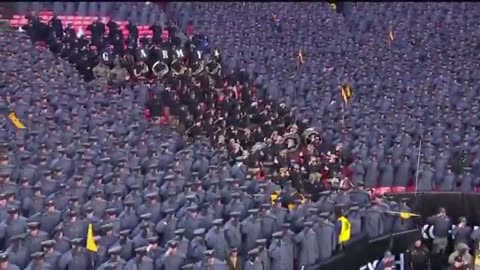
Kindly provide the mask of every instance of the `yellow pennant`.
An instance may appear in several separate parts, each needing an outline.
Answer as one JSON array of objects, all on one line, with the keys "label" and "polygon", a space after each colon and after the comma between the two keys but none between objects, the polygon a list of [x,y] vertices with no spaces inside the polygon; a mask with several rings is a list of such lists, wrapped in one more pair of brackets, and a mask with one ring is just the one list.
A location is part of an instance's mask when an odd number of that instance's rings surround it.
[{"label": "yellow pennant", "polygon": [[86,249],[92,252],[96,252],[98,251],[98,247],[95,241],[93,233],[93,225],[90,223],[88,226],[87,236],[86,245]]},{"label": "yellow pennant", "polygon": [[408,219],[412,217],[419,217],[420,215],[408,212],[400,212],[399,214],[401,219]]},{"label": "yellow pennant", "polygon": [[13,124],[19,129],[23,129],[27,128],[25,126],[16,115],[15,112],[12,112],[8,114],[8,117]]},{"label": "yellow pennant", "polygon": [[351,88],[347,85],[343,85],[341,88],[341,92],[342,98],[344,101],[344,103],[348,103],[349,99],[351,98],[352,94]]},{"label": "yellow pennant", "polygon": [[396,212],[398,211],[387,211],[387,213],[395,215],[397,215],[402,219],[409,219],[413,217],[420,217],[420,215],[418,214],[413,213],[404,211]]}]

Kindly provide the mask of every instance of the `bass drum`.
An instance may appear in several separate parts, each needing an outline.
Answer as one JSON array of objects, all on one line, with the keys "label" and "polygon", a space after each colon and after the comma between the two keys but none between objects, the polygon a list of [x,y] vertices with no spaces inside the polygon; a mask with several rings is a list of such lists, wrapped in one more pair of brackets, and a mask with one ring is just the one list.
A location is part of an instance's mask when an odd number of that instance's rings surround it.
[{"label": "bass drum", "polygon": [[322,138],[320,134],[315,128],[312,127],[307,129],[302,133],[302,138],[304,143],[307,145],[309,145],[313,143],[320,143],[322,142]]}]

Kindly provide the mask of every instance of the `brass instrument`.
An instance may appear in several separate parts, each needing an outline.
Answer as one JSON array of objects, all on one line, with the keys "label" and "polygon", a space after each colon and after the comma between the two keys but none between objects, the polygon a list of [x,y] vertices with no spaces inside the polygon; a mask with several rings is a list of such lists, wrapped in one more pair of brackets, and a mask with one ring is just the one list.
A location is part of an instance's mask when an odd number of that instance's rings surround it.
[{"label": "brass instrument", "polygon": [[138,78],[142,77],[146,74],[147,74],[149,70],[148,66],[144,63],[143,62],[139,62],[140,66],[141,65],[141,70],[138,68],[140,68],[137,64],[133,70],[134,75]]},{"label": "brass instrument", "polygon": [[158,61],[154,63],[152,67],[152,71],[155,76],[156,77],[160,79],[164,77],[169,71],[169,67],[165,63]]},{"label": "brass instrument", "polygon": [[191,74],[194,76],[198,76],[204,69],[204,66],[203,62],[198,62],[199,65],[197,69],[193,70]]},{"label": "brass instrument", "polygon": [[132,66],[135,61],[134,57],[130,54],[125,54],[122,58],[122,66],[127,67],[127,68]]},{"label": "brass instrument", "polygon": [[287,127],[287,132],[290,133],[296,133],[298,130],[298,126],[296,124],[292,124]]},{"label": "brass instrument", "polygon": [[220,64],[216,62],[212,61],[211,61],[207,63],[206,68],[206,72],[211,76],[215,75],[219,75],[221,74],[221,70],[222,68]]},{"label": "brass instrument", "polygon": [[311,127],[310,127],[303,132],[302,135],[303,142],[307,145],[309,145],[315,143],[320,143],[322,142],[322,138],[320,134],[315,128]]},{"label": "brass instrument", "polygon": [[[173,61],[171,65],[171,69],[172,73],[174,76],[183,75],[187,69],[187,68],[177,61],[179,60],[176,59],[174,60]],[[178,62],[180,65],[180,70],[176,70],[174,67],[175,63],[176,65]]]}]

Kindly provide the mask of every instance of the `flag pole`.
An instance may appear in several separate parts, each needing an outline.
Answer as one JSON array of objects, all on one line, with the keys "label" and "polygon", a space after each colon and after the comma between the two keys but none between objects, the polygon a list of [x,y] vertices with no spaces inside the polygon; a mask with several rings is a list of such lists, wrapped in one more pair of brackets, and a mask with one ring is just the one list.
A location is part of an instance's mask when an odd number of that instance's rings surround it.
[{"label": "flag pole", "polygon": [[341,119],[342,129],[341,136],[341,140],[342,144],[345,143],[345,106],[346,106],[345,102],[342,102],[341,117],[342,117]]},{"label": "flag pole", "polygon": [[415,197],[417,196],[418,188],[418,182],[420,170],[421,151],[422,145],[422,139],[420,139],[419,144],[418,154],[417,163],[417,167],[415,179],[415,191],[414,195]]}]

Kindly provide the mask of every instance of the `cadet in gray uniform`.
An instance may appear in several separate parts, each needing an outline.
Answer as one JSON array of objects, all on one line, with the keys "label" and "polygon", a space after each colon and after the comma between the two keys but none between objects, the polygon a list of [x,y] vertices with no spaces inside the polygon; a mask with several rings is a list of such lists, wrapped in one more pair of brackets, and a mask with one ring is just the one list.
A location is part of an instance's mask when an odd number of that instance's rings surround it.
[{"label": "cadet in gray uniform", "polygon": [[226,239],[228,243],[229,247],[234,248],[240,249],[242,245],[242,236],[239,218],[241,214],[240,212],[231,212],[230,215],[230,220],[227,221],[224,226],[225,236]]},{"label": "cadet in gray uniform", "polygon": [[49,237],[47,233],[39,230],[39,222],[30,222],[29,224],[28,222],[29,232],[26,237],[25,241],[25,245],[29,248],[29,253],[31,254],[42,251],[41,243],[49,239]]},{"label": "cadet in gray uniform", "polygon": [[29,261],[30,255],[28,252],[28,247],[24,245],[25,234],[21,234],[11,237],[10,241],[10,245],[6,250],[6,254],[7,252],[9,259],[8,257],[9,262],[23,269],[27,266]]},{"label": "cadet in gray uniform", "polygon": [[186,259],[186,254],[180,253],[177,250],[177,242],[173,240],[167,244],[167,251],[161,256],[163,257],[158,258],[155,263],[155,269],[162,270],[180,270],[182,265],[184,265],[187,258]]},{"label": "cadet in gray uniform", "polygon": [[283,238],[283,231],[278,231],[280,232],[276,232],[272,235],[273,239],[269,247],[268,252],[271,259],[271,269],[288,270],[294,270],[294,246]]},{"label": "cadet in gray uniform", "polygon": [[63,255],[65,253],[70,249],[70,239],[66,238],[63,233],[63,227],[60,223],[55,229],[54,233],[54,237],[55,243],[54,249]]},{"label": "cadet in gray uniform", "polygon": [[165,217],[156,224],[155,230],[161,237],[161,244],[164,245],[175,237],[175,230],[177,229],[177,225],[178,219],[173,215],[175,210],[172,208],[168,209],[166,209],[164,213]]},{"label": "cadet in gray uniform", "polygon": [[126,229],[128,230],[123,230],[119,232],[119,238],[117,242],[113,245],[115,246],[117,245],[121,247],[120,256],[123,260],[127,261],[131,259],[133,257],[134,253],[134,243],[129,234],[130,234],[130,230]]},{"label": "cadet in gray uniform", "polygon": [[384,231],[384,223],[383,216],[384,214],[382,210],[378,205],[378,201],[372,201],[371,204],[363,211],[364,219],[365,233],[366,233],[368,237],[372,239],[380,236],[383,235]]},{"label": "cadet in gray uniform", "polygon": [[126,261],[122,258],[120,256],[122,249],[122,247],[118,245],[114,245],[108,249],[109,258],[107,261],[100,265],[98,269],[103,269],[108,268],[108,264],[116,263],[118,267],[125,267],[126,263]]},{"label": "cadet in gray uniform", "polygon": [[8,253],[4,252],[5,253],[0,253],[0,269],[11,270],[20,270],[20,268],[16,265],[13,263],[9,262],[9,258]]},{"label": "cadet in gray uniform", "polygon": [[38,221],[40,222],[40,230],[47,232],[49,235],[53,235],[54,230],[56,226],[60,223],[62,218],[62,214],[60,210],[55,209],[54,202],[53,200],[48,200],[46,203],[46,211],[42,212],[39,217]]},{"label": "cadet in gray uniform", "polygon": [[207,244],[205,240],[205,229],[201,228],[194,231],[194,239],[191,241],[190,245],[190,249],[188,253],[189,260],[195,263],[196,263],[203,260],[204,258],[204,252],[208,249]]},{"label": "cadet in gray uniform", "polygon": [[253,249],[248,252],[248,258],[245,263],[244,268],[244,270],[263,270],[263,266],[258,256],[258,251],[257,249]]},{"label": "cadet in gray uniform", "polygon": [[47,262],[44,260],[44,253],[42,252],[36,252],[31,255],[32,259],[32,260],[28,266],[27,266],[26,270],[32,270],[36,269],[41,270],[46,270],[51,269],[55,266],[52,266]]},{"label": "cadet in gray uniform", "polygon": [[319,214],[320,220],[314,225],[314,229],[317,235],[317,243],[319,251],[319,260],[322,261],[327,259],[331,257],[336,247],[338,241],[337,236],[335,232],[335,228],[334,224],[329,221],[329,213],[324,212]]},{"label": "cadet in gray uniform", "polygon": [[318,260],[319,253],[318,242],[318,237],[316,233],[313,228],[313,223],[309,221],[304,223],[304,229],[296,235],[295,235],[294,239],[299,249],[299,253],[298,264],[300,268],[310,266],[315,264]]},{"label": "cadet in gray uniform", "polygon": [[5,231],[4,232],[4,238],[7,245],[9,244],[10,240],[11,237],[24,233],[27,231],[27,221],[24,217],[19,214],[19,210],[17,206],[11,206],[8,210],[9,217],[4,221],[0,224],[0,229]]},{"label": "cadet in gray uniform", "polygon": [[215,255],[215,250],[205,250],[204,253],[205,259],[201,261],[196,263],[196,266],[195,264],[196,269],[208,269],[223,270],[227,270],[227,266],[225,261],[219,260]]},{"label": "cadet in gray uniform", "polygon": [[222,227],[223,219],[216,219],[211,222],[213,226],[207,233],[205,239],[208,247],[215,250],[215,256],[220,260],[225,260],[229,250],[229,247],[226,239],[225,238],[225,232]]},{"label": "cadet in gray uniform", "polygon": [[61,256],[59,262],[59,270],[67,270],[73,269],[77,270],[84,269],[93,269],[93,261],[92,256],[90,252],[86,250],[86,248],[82,246],[83,240],[82,238],[76,238],[71,240],[71,249]]},{"label": "cadet in gray uniform", "polygon": [[270,270],[271,268],[271,260],[268,253],[268,250],[266,249],[267,239],[257,239],[256,241],[258,253],[258,256],[264,270]]},{"label": "cadet in gray uniform", "polygon": [[[136,256],[127,262],[124,269],[127,270],[151,270],[155,269],[154,267],[154,263],[152,259],[146,256],[147,250],[146,246],[135,249],[135,252]],[[178,268],[170,268],[173,269],[180,269]],[[164,269],[162,268],[157,268],[160,269]]]},{"label": "cadet in gray uniform", "polygon": [[59,260],[61,255],[62,254],[54,249],[55,244],[55,240],[48,240],[41,243],[44,253],[44,260],[55,270],[58,266]]}]

